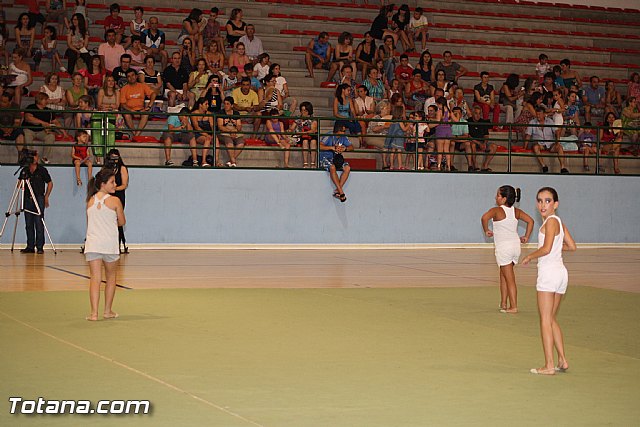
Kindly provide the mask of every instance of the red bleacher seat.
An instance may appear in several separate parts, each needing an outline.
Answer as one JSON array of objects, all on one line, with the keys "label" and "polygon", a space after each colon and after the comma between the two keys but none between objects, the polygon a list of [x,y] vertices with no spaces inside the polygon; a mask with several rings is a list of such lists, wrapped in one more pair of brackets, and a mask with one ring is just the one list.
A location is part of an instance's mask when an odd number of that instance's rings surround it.
[{"label": "red bleacher seat", "polygon": [[147,143],[157,143],[158,141],[157,137],[141,135],[139,136],[135,136],[132,138],[132,142]]},{"label": "red bleacher seat", "polygon": [[260,139],[252,138],[248,138],[246,139],[245,140],[245,145],[248,146],[265,146],[267,145],[265,141]]}]

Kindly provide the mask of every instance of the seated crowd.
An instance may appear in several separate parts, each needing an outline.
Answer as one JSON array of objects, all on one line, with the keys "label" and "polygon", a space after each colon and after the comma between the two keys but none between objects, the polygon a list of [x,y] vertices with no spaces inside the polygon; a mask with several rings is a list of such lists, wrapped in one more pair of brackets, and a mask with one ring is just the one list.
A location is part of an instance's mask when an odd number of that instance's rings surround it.
[{"label": "seated crowd", "polygon": [[[80,0],[71,14],[64,5],[48,10],[46,17],[39,12],[37,2],[28,2],[29,12],[20,15],[16,29],[16,48],[12,51],[7,87],[2,87],[2,105],[20,106],[33,81],[32,70],[25,58],[32,57],[37,68],[43,58],[51,59],[52,71],[46,75],[45,82],[22,121],[23,130],[11,128],[19,125],[20,116],[3,117],[2,139],[15,140],[17,146],[32,145],[34,138],[51,142],[55,132],[68,136],[64,128],[86,128],[92,126],[91,110],[114,112],[116,127],[130,131],[133,137],[142,135],[150,116],[144,112],[168,113],[167,127],[160,140],[165,146],[165,165],[172,165],[171,146],[174,141],[190,145],[193,166],[222,166],[218,158],[210,160],[209,147],[226,147],[229,159],[226,165],[234,168],[246,142],[241,125],[248,122],[267,145],[283,147],[283,165],[289,166],[290,147],[299,145],[303,151],[303,167],[317,168],[316,149],[325,150],[328,145],[317,139],[317,121],[313,120],[313,104],[293,98],[278,63],[271,63],[254,26],[243,21],[242,9],[233,9],[225,26],[217,23],[218,9],[212,7],[208,15],[194,8],[182,22],[175,52],[168,53],[166,37],[156,16],[145,20],[143,7],[134,7],[134,19],[125,24],[118,3],[111,4],[108,16],[100,22],[104,28],[104,41],[95,49],[90,48],[87,9]],[[458,81],[469,71],[453,60],[452,52],[444,51],[442,61],[436,64],[426,46],[429,38],[427,20],[418,6],[413,12],[404,4],[394,13],[393,5],[383,6],[361,43],[354,47],[354,36],[343,31],[333,48],[328,33],[323,32],[309,42],[304,56],[309,78],[319,69],[328,70],[328,80],[336,86],[333,109],[337,129],[343,129],[359,141],[360,148],[375,147],[383,151],[383,169],[412,169],[455,170],[453,155],[456,150],[464,152],[469,171],[491,171],[490,163],[499,147],[488,137],[491,130],[500,131],[503,124],[511,124],[525,147],[533,150],[543,173],[549,170],[544,157],[538,157],[544,150],[557,154],[562,173],[568,173],[564,158],[565,144],[575,142],[584,154],[584,170],[589,170],[588,158],[595,153],[595,140],[601,141],[603,154],[613,154],[613,171],[619,174],[618,159],[624,134],[615,127],[639,127],[640,113],[636,102],[640,94],[640,76],[633,72],[624,97],[609,80],[601,87],[599,77],[593,75],[586,86],[567,58],[552,68],[546,55],[541,54],[533,74],[522,83],[519,74],[510,74],[497,90],[490,82],[490,74],[484,71],[472,89],[473,99],[470,106]],[[66,68],[62,64],[56,45],[56,33],[67,30]],[[40,110],[75,110],[80,112],[54,116],[47,121],[39,119]],[[40,22],[44,36],[41,47],[34,47],[35,27]],[[63,89],[57,69],[71,74],[71,87]],[[423,49],[416,64],[412,64],[409,54],[415,51],[419,41]],[[593,135],[590,126],[599,124],[593,118],[602,117],[601,135]],[[625,132],[632,143],[638,142],[638,129]],[[40,158],[47,162],[47,150]],[[338,198],[343,194],[337,184]]]}]

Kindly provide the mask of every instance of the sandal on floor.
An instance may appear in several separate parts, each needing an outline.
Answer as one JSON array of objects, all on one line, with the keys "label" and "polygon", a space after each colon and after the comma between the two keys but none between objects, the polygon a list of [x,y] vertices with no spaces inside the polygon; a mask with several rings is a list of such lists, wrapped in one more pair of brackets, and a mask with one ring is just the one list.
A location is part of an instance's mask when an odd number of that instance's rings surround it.
[{"label": "sandal on floor", "polygon": [[76,182],[77,182],[77,186],[82,186],[82,182],[81,179],[77,179]]},{"label": "sandal on floor", "polygon": [[343,193],[339,195],[339,199],[342,203],[346,202],[347,198],[345,194]]},{"label": "sandal on floor", "polygon": [[333,197],[337,199],[340,199],[340,196],[341,192],[340,194],[337,190],[333,192]]}]

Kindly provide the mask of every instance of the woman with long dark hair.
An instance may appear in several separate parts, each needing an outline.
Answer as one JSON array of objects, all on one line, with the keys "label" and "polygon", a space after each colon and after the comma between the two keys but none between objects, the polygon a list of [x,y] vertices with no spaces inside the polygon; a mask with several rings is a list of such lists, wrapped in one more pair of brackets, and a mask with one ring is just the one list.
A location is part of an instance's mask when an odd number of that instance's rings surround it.
[{"label": "woman with long dark hair", "polygon": [[74,72],[78,58],[82,58],[87,66],[91,66],[91,56],[88,51],[89,35],[86,22],[84,16],[78,13],[77,13],[72,16],[68,34],[67,35],[67,43],[68,47],[66,54],[68,61],[67,72],[72,73]]},{"label": "woman with long dark hair", "polygon": [[[114,171],[116,187],[114,194],[120,201],[124,211],[125,203],[125,192],[128,186],[129,181],[128,170],[121,157],[118,149],[113,148],[108,153],[105,167],[112,165],[111,171],[112,169]],[[129,252],[126,242],[123,226],[118,226],[119,242],[118,248],[122,244],[123,249],[120,250],[120,253],[128,254]]]},{"label": "woman with long dark hair", "polygon": [[120,256],[118,252],[118,228],[123,226],[126,222],[122,202],[116,197],[110,197],[116,190],[115,170],[103,168],[96,176],[91,178],[88,185],[86,210],[87,218],[87,230],[84,253],[90,269],[90,300],[91,310],[90,315],[85,318],[89,321],[97,321],[100,295],[100,287],[102,280],[102,266],[104,265],[106,275],[105,300],[103,319],[114,319],[118,317],[117,313],[112,310],[112,306],[116,288],[116,273],[117,261]]}]

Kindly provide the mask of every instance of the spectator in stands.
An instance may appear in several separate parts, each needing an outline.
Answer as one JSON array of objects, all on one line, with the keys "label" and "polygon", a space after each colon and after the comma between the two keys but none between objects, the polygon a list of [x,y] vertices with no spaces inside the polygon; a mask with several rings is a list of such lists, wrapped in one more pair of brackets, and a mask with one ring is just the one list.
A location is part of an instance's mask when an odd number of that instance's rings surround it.
[{"label": "spectator in stands", "polygon": [[396,33],[402,44],[404,52],[406,53],[415,51],[415,44],[413,38],[408,36],[407,32],[411,19],[409,7],[407,4],[402,4],[399,8],[397,12],[393,17],[392,20]]},{"label": "spectator in stands", "polygon": [[262,42],[260,38],[255,35],[255,28],[253,24],[247,24],[245,30],[246,34],[239,39],[239,43],[241,43],[245,46],[246,54],[253,63],[255,64],[259,55],[263,54],[264,50]]},{"label": "spectator in stands", "polygon": [[[489,131],[491,127],[490,120],[482,118],[482,109],[478,106],[473,107],[472,117],[468,124],[472,155],[470,159],[469,168],[473,167],[473,171],[492,172],[492,170],[489,166],[497,150],[497,144],[488,140],[489,135]],[[485,153],[485,157],[483,162],[481,168],[478,168],[477,153],[479,151]]]},{"label": "spectator in stands", "polygon": [[7,47],[7,43],[9,38],[8,33],[5,22],[4,15],[3,16],[4,11],[0,8],[0,12],[2,12],[2,15],[0,15],[0,55],[4,60],[4,66],[9,66],[9,52]]},{"label": "spectator in stands", "polygon": [[162,69],[166,68],[168,61],[168,54],[165,48],[166,38],[165,33],[158,29],[159,21],[157,17],[151,17],[149,20],[149,28],[144,29],[141,33],[141,42],[146,48],[147,55],[152,55],[156,61],[160,61],[161,63]]},{"label": "spectator in stands", "polygon": [[[105,40],[107,41],[99,45],[98,53],[102,58],[102,60],[108,72],[112,72],[120,63],[121,56],[125,54],[125,50],[123,46],[116,42],[116,32],[112,28],[106,31]],[[68,67],[69,71],[73,68]]]},{"label": "spectator in stands", "polygon": [[98,109],[102,111],[114,111],[119,109],[120,103],[120,92],[115,80],[113,76],[107,75],[104,81],[103,87],[99,90],[96,104]]},{"label": "spectator in stands", "polygon": [[219,134],[220,141],[227,149],[229,157],[229,161],[225,164],[229,167],[237,167],[237,160],[242,151],[245,142],[242,133],[242,122],[236,115],[234,107],[234,97],[226,97],[224,100],[224,115],[217,118],[217,128],[220,133]]},{"label": "spectator in stands", "polygon": [[432,56],[428,50],[424,50],[421,55],[417,65],[415,69],[419,71],[421,76],[422,80],[430,84],[434,79],[436,74],[435,71],[435,66],[433,62]]},{"label": "spectator in stands", "polygon": [[[421,42],[423,52],[426,48],[426,44],[429,38],[428,27],[428,22],[427,17],[423,15],[423,9],[420,7],[416,7],[410,20],[409,25],[407,29],[407,35],[411,41],[420,40]],[[414,46],[415,48],[415,41]]]},{"label": "spectator in stands", "polygon": [[539,57],[539,62],[537,63],[535,69],[537,77],[538,75],[538,80],[540,84],[543,82],[545,74],[546,75],[550,70],[551,72],[551,66],[548,62],[548,56],[545,54],[540,54]]},{"label": "spectator in stands", "polygon": [[542,102],[547,108],[551,108],[551,104],[553,101],[553,92],[559,87],[554,83],[555,76],[553,72],[549,72],[545,74],[543,81],[538,90],[542,93]]},{"label": "spectator in stands", "polygon": [[40,42],[40,48],[34,49],[33,58],[34,60],[35,70],[38,70],[41,62],[43,58],[49,59],[51,62],[51,71],[58,69],[63,72],[66,72],[66,68],[63,67],[57,48],[57,33],[55,27],[50,25],[47,25],[44,30],[44,34]]},{"label": "spectator in stands", "polygon": [[481,107],[483,112],[483,118],[488,119],[491,110],[493,113],[493,123],[495,127],[499,121],[500,111],[500,107],[496,102],[495,91],[493,86],[489,82],[489,73],[485,71],[480,72],[481,82],[474,86],[474,106],[477,105]]},{"label": "spectator in stands", "polygon": [[181,56],[180,52],[173,52],[171,59],[171,64],[165,68],[162,74],[166,85],[165,90],[165,97],[167,97],[169,107],[174,107],[177,102],[187,102],[192,105],[195,101],[192,94],[188,89],[189,72],[180,66],[181,62]]},{"label": "spectator in stands", "polygon": [[281,72],[281,68],[279,64],[275,63],[270,65],[269,73],[276,76],[276,87],[280,92],[283,102],[283,109],[291,112],[295,112],[298,101],[296,98],[292,96],[289,90],[286,78],[282,76]]},{"label": "spectator in stands", "polygon": [[428,110],[429,106],[436,106],[437,102],[436,102],[440,97],[444,97],[444,90],[440,88],[435,88],[433,92],[434,95],[426,100],[424,106],[424,111],[426,116],[429,117],[429,113]]},{"label": "spectator in stands", "polygon": [[368,70],[375,67],[375,61],[377,53],[375,41],[368,30],[364,35],[364,40],[356,47],[355,57],[357,69],[361,71],[361,77],[363,82],[367,78]]},{"label": "spectator in stands", "polygon": [[[357,96],[354,100],[354,105],[356,117],[362,119],[369,119],[374,117],[376,108],[375,100],[369,95],[368,89],[363,85],[357,86]],[[367,129],[368,123],[364,120],[359,121],[361,129]]]},{"label": "spectator in stands", "polygon": [[72,163],[74,166],[77,186],[82,186],[82,181],[80,175],[80,169],[83,164],[87,167],[87,172],[88,180],[90,180],[92,176],[93,161],[92,161],[89,144],[89,133],[85,130],[80,129],[76,131],[75,140],[76,142],[71,149],[71,155]]},{"label": "spectator in stands", "polygon": [[340,75],[339,84],[345,84],[349,85],[349,97],[354,100],[357,96],[357,89],[358,85],[356,81],[353,77],[353,70],[350,64],[346,64],[341,68]]},{"label": "spectator in stands", "polygon": [[[246,75],[250,77],[251,81],[251,85],[252,89],[256,91],[260,99],[262,87],[262,81],[266,75],[259,79],[254,75],[254,69],[251,63],[244,64],[244,71]],[[268,74],[268,67],[267,69],[267,76]],[[256,64],[257,67],[260,64]]]},{"label": "spectator in stands", "polygon": [[352,119],[356,117],[355,106],[355,102],[352,101],[349,95],[350,91],[350,87],[346,84],[340,84],[336,89],[333,104],[333,115],[345,128],[349,129],[350,134],[355,135],[360,134],[362,130],[359,123]]},{"label": "spectator in stands", "polygon": [[[640,138],[640,112],[638,108],[638,99],[632,96],[627,99],[627,106],[622,111],[621,118],[622,126],[625,128],[632,128],[630,129],[625,129],[623,133],[630,137],[632,144],[637,144]],[[637,157],[639,153],[639,149],[638,145],[633,145],[630,147]]]},{"label": "spectator in stands", "polygon": [[66,54],[68,61],[67,70],[70,74],[74,72],[78,58],[82,58],[85,63],[89,65],[91,57],[88,50],[89,40],[89,35],[86,22],[81,14],[74,14],[71,19],[71,24],[67,36],[67,47]]},{"label": "spectator in stands", "polygon": [[228,46],[233,48],[242,36],[246,35],[246,28],[247,24],[242,20],[243,16],[243,11],[238,8],[234,8],[231,12],[230,17],[225,26],[227,35],[226,37]]},{"label": "spectator in stands", "polygon": [[216,74],[220,72],[224,69],[226,60],[224,53],[220,49],[218,42],[215,40],[211,40],[207,46],[208,46],[207,50],[204,57],[207,63],[208,68],[211,73]]},{"label": "spectator in stands", "polygon": [[109,16],[105,17],[104,24],[105,35],[109,30],[113,30],[115,33],[115,38],[114,40],[117,45],[123,43],[123,39],[125,28],[125,24],[123,18],[119,15],[120,11],[120,7],[118,3],[112,3],[109,8]]},{"label": "spectator in stands", "polygon": [[393,45],[397,44],[398,40],[398,35],[394,31],[389,28],[389,16],[393,10],[394,5],[383,5],[380,9],[378,14],[372,23],[370,30],[370,33],[373,38],[379,40],[383,40],[387,36],[391,36],[393,40]]},{"label": "spectator in stands", "polygon": [[87,69],[81,69],[79,72],[83,75],[85,88],[87,88],[88,94],[96,100],[97,95],[104,82],[104,78],[106,74],[106,71],[102,63],[101,57],[97,55],[93,55]]},{"label": "spectator in stands", "polygon": [[[621,172],[619,168],[619,158],[623,134],[622,130],[614,128],[621,126],[621,121],[617,121],[615,115],[611,112],[604,115],[604,121],[601,126],[600,131],[600,139],[603,155],[612,156],[612,160],[615,174],[620,174]],[[605,172],[605,167],[600,166],[600,172]]]},{"label": "spectator in stands", "polygon": [[506,112],[505,123],[513,123],[516,117],[520,115],[521,105],[521,101],[524,95],[524,88],[521,90],[517,90],[519,83],[519,75],[511,73],[507,78],[500,89],[499,98],[500,109]]},{"label": "spectator in stands", "polygon": [[435,89],[441,89],[445,97],[449,96],[450,88],[454,83],[446,79],[446,74],[444,70],[441,69],[436,71],[435,80],[432,87]]},{"label": "spectator in stands", "polygon": [[617,90],[613,81],[605,81],[605,108],[604,113],[610,112],[614,113],[616,117],[620,117],[620,114],[622,110],[622,99],[621,95]]},{"label": "spectator in stands", "polygon": [[[251,115],[261,115],[261,108],[257,93],[251,89],[251,82],[249,77],[242,77],[240,87],[236,88],[232,90],[232,96],[234,100],[233,106],[233,110],[237,112],[242,116]],[[262,121],[258,118],[250,118],[245,120],[249,123],[253,123],[254,132],[257,132]]]},{"label": "spectator in stands", "polygon": [[565,158],[564,151],[561,144],[556,141],[556,137],[554,133],[554,121],[550,118],[546,116],[546,109],[541,105],[536,108],[536,117],[530,121],[529,126],[525,133],[525,140],[528,144],[529,141],[534,142],[532,148],[536,159],[542,169],[542,173],[548,173],[548,167],[540,156],[542,150],[545,149],[552,153],[557,153],[558,158],[560,165],[562,174],[568,174],[569,172],[565,167]]},{"label": "spectator in stands", "polygon": [[566,58],[560,61],[561,75],[567,93],[570,90],[571,86],[576,85],[579,89],[582,85],[582,80],[580,75],[575,71],[571,69],[571,63],[569,59]]},{"label": "spectator in stands", "polygon": [[45,84],[40,88],[40,92],[48,94],[48,102],[46,106],[48,109],[55,110],[63,110],[66,104],[66,96],[64,88],[59,84],[60,80],[58,73],[48,73],[45,77]]},{"label": "spectator in stands", "polygon": [[0,139],[15,142],[19,158],[21,155],[21,151],[24,147],[24,132],[21,128],[22,118],[20,111],[16,111],[19,107],[12,102],[12,96],[9,92],[5,91],[0,95],[0,108],[3,112],[0,116]]},{"label": "spectator in stands", "polygon": [[[71,109],[75,110],[79,108],[79,102],[80,98],[88,93],[84,85],[84,78],[79,72],[75,72],[71,78],[72,82],[72,86],[68,89],[67,89],[65,94],[66,98],[66,109]],[[65,121],[67,125],[71,124],[73,121],[73,115],[69,115],[68,113],[65,113]]]},{"label": "spectator in stands", "polygon": [[184,69],[189,73],[195,68],[196,62],[196,57],[192,39],[188,37],[185,37],[180,45],[179,50],[181,58],[180,67]]},{"label": "spectator in stands", "polygon": [[[148,114],[142,114],[140,120],[138,129],[134,128],[132,112],[148,112],[154,104],[156,98],[156,94],[150,87],[143,83],[139,83],[137,79],[137,72],[131,68],[127,72],[127,78],[128,84],[121,88],[120,93],[120,106],[122,111],[131,113],[123,113],[124,120],[128,128],[134,131],[134,136],[141,135],[143,129],[145,128],[149,118]],[[148,106],[145,107],[145,97],[149,98]]]},{"label": "spectator in stands", "polygon": [[237,42],[233,51],[229,58],[229,67],[233,66],[237,67],[241,77],[250,77],[245,74],[244,69],[244,64],[252,64],[252,61],[246,53],[245,45],[241,42]]},{"label": "spectator in stands", "polygon": [[404,91],[405,86],[413,79],[413,67],[409,64],[409,60],[408,55],[402,54],[400,57],[400,64],[396,68],[394,72],[395,77],[399,82],[401,91]]},{"label": "spectator in stands", "polygon": [[218,52],[224,52],[224,43],[220,31],[220,25],[217,20],[217,18],[220,10],[216,7],[212,7],[210,10],[210,14],[208,19],[207,24],[203,30],[202,34],[203,38],[203,45],[210,48],[211,43],[214,42],[217,44]]},{"label": "spectator in stands", "polygon": [[16,47],[20,47],[25,51],[25,55],[31,57],[33,53],[35,38],[35,24],[31,22],[28,13],[21,13],[18,18],[14,33],[16,43]]},{"label": "spectator in stands", "polygon": [[232,90],[239,86],[240,82],[238,78],[238,68],[235,66],[230,66],[229,69],[229,74],[222,74],[223,76],[222,85],[225,96],[231,96]]},{"label": "spectator in stands", "polygon": [[355,69],[355,63],[353,43],[353,36],[348,32],[343,32],[338,38],[338,43],[333,51],[333,57],[327,79],[327,81],[333,81],[334,76],[337,71],[342,69],[344,65],[351,65],[352,69]]},{"label": "spectator in stands", "polygon": [[[55,142],[55,128],[62,128],[61,123],[55,118],[55,114],[50,110],[46,106],[48,102],[48,94],[40,92],[36,95],[34,104],[27,106],[24,116],[23,128],[25,139],[25,143],[27,147],[33,147],[34,138],[43,141],[44,145],[40,151],[41,155],[40,159],[43,163],[48,164],[52,146]],[[66,137],[68,137],[66,130],[62,129],[59,131]]]},{"label": "spectator in stands", "polygon": [[136,36],[141,39],[142,37],[142,32],[147,28],[147,21],[143,18],[144,10],[141,6],[135,6],[134,9],[134,19],[130,21],[129,25],[129,29],[132,37]]},{"label": "spectator in stands", "polygon": [[400,82],[396,79],[394,79],[390,82],[390,86],[388,90],[389,99],[392,103],[393,106],[395,104],[394,99],[397,101],[399,99],[403,101],[402,91],[400,86]]},{"label": "spectator in stands", "polygon": [[589,156],[593,156],[597,155],[596,130],[592,128],[589,128],[593,125],[589,122],[585,122],[585,127],[579,129],[578,134],[578,143],[579,149],[583,154],[583,170],[586,172],[590,171],[588,160]]},{"label": "spectator in stands", "polygon": [[209,112],[214,114],[218,114],[222,111],[223,107],[223,95],[221,82],[220,76],[216,74],[211,74],[208,80],[207,85],[202,96],[209,102]]},{"label": "spectator in stands", "polygon": [[412,73],[412,78],[404,88],[404,95],[407,105],[414,107],[415,110],[423,110],[424,106],[424,103],[429,96],[430,92],[430,85],[426,82],[422,80],[420,70],[414,69]]},{"label": "spectator in stands", "polygon": [[465,75],[468,71],[465,67],[461,65],[456,62],[452,61],[452,53],[448,50],[443,53],[443,61],[438,63],[435,68],[436,73],[439,70],[444,70],[445,74],[446,81],[458,82],[457,81],[460,77]]},{"label": "spectator in stands", "polygon": [[[456,171],[456,168],[452,165],[451,145],[452,131],[450,122],[451,118],[451,114],[446,99],[442,96],[436,99],[436,105],[437,109],[435,119],[436,122],[442,122],[435,126],[435,132],[437,155],[437,163],[436,170]],[[446,166],[442,165],[443,154],[446,162]]]},{"label": "spectator in stands", "polygon": [[542,106],[542,94],[536,91],[529,96],[525,96],[523,99],[522,110],[520,114],[516,119],[515,124],[520,126],[515,126],[515,131],[522,140],[525,140],[525,148],[527,148],[525,134],[526,129],[531,121],[537,116],[535,110],[538,106]]},{"label": "spectator in stands", "polygon": [[473,161],[471,142],[469,139],[469,127],[467,121],[463,116],[462,111],[460,107],[454,107],[451,111],[452,133],[452,151],[464,151],[468,167],[468,172],[472,172],[476,171]]},{"label": "spectator in stands", "polygon": [[300,117],[293,122],[288,132],[299,132],[300,142],[302,146],[303,168],[316,168],[317,130],[317,121],[313,120],[313,106],[310,102],[306,101],[301,103],[300,108]]},{"label": "spectator in stands", "polygon": [[196,168],[199,164],[197,158],[197,145],[190,119],[188,115],[190,111],[187,107],[183,107],[178,114],[169,116],[167,123],[167,129],[161,134],[160,141],[164,144],[165,166],[172,166],[175,164],[171,159],[171,151],[172,143],[177,143],[188,144],[191,150],[193,164]]},{"label": "spectator in stands", "polygon": [[[387,121],[375,121],[378,120],[389,120],[392,118],[391,113],[391,107],[388,100],[382,100],[376,104],[375,114],[372,119],[374,120],[368,122],[367,133],[365,137],[366,145],[369,146],[374,147],[380,150],[384,150],[384,143],[391,123]],[[385,170],[389,169],[387,154],[383,152],[382,158],[383,162],[382,169]]]},{"label": "spectator in stands", "polygon": [[554,67],[553,65],[552,71],[554,75],[554,84],[557,88],[561,88],[564,90],[566,89],[564,85],[564,80],[561,75],[562,71],[561,67],[559,65],[555,65]]},{"label": "spectator in stands", "polygon": [[[344,191],[344,187],[350,174],[350,167],[342,155],[345,151],[352,151],[353,147],[349,139],[345,134],[345,125],[338,120],[334,125],[333,132],[335,134],[322,138],[320,142],[320,149],[319,166],[327,170],[330,174],[331,181],[336,186],[332,196],[345,203],[347,199]],[[338,171],[342,171],[342,175],[338,176]]]},{"label": "spectator in stands", "polygon": [[291,145],[289,136],[282,133],[286,131],[285,123],[280,120],[280,113],[277,108],[273,108],[268,112],[266,120],[266,132],[270,132],[265,137],[265,142],[269,145],[277,145],[284,150],[283,161],[284,168],[289,168],[290,150]]},{"label": "spectator in stands", "polygon": [[210,72],[207,68],[205,58],[200,58],[197,62],[196,69],[190,73],[189,78],[188,85],[189,89],[193,94],[196,100],[204,95],[204,91],[207,86],[208,80],[209,80]]},{"label": "spectator in stands", "polygon": [[584,105],[585,113],[585,120],[591,122],[592,115],[602,115],[604,112],[606,97],[604,88],[599,86],[599,78],[593,75],[590,79],[590,85],[585,88],[585,93],[582,100]]},{"label": "spectator in stands", "polygon": [[[276,83],[276,77],[270,74],[269,74],[262,80],[264,88],[259,91],[258,97],[260,101],[261,110],[261,114],[265,116],[269,115],[272,109],[282,110],[283,104],[281,96],[275,85]],[[256,131],[257,128],[253,127]]]},{"label": "spectator in stands", "polygon": [[367,79],[362,84],[368,89],[370,97],[373,97],[377,104],[382,100],[387,98],[386,89],[382,81],[378,77],[378,71],[375,67],[368,70],[368,74]]},{"label": "spectator in stands", "polygon": [[563,97],[564,91],[560,88],[555,90],[553,95],[554,99],[554,103],[552,109],[546,112],[552,114],[552,118],[556,127],[554,131],[556,138],[556,142],[560,143],[560,139],[564,134],[566,130],[560,126],[564,126],[564,113],[566,110],[566,106]]},{"label": "spectator in stands", "polygon": [[577,93],[573,91],[569,93],[569,94],[563,115],[564,117],[564,123],[575,127],[568,128],[569,132],[573,135],[577,135],[577,127],[580,126],[579,112],[579,108],[577,104]]},{"label": "spectator in stands", "polygon": [[251,71],[250,77],[251,76],[255,77],[258,81],[263,79],[269,73],[270,63],[270,57],[267,53],[263,53],[257,57],[257,60]]},{"label": "spectator in stands", "polygon": [[456,107],[460,108],[462,112],[462,117],[466,119],[468,118],[469,113],[471,110],[469,106],[464,97],[464,92],[462,88],[456,87],[453,95],[449,101],[448,100],[450,110]]},{"label": "spectator in stands", "polygon": [[202,30],[200,24],[202,20],[203,13],[201,9],[193,8],[188,15],[182,22],[182,28],[177,40],[179,45],[183,45],[185,40],[188,39],[192,40],[193,45],[191,50],[195,53],[197,52],[199,57],[203,56],[203,39]]},{"label": "spectator in stands", "polygon": [[121,55],[120,60],[120,65],[112,70],[112,74],[116,80],[117,83],[120,88],[124,87],[128,83],[127,74],[130,69],[132,69],[130,65],[131,63],[131,55],[124,53],[126,54]]},{"label": "spectator in stands", "polygon": [[146,53],[142,48],[139,36],[133,36],[130,38],[131,42],[130,48],[126,50],[126,53],[130,55],[131,59],[131,68],[135,69],[138,73],[145,65],[144,60]]},{"label": "spectator in stands", "polygon": [[147,55],[144,60],[145,67],[141,69],[138,73],[138,82],[147,84],[156,94],[158,97],[162,98],[164,85],[161,73],[155,69],[155,58],[151,55]]},{"label": "spectator in stands", "polygon": [[93,100],[89,95],[84,95],[79,98],[78,103],[78,112],[74,114],[74,119],[73,126],[78,129],[87,129],[91,127],[91,122],[93,106]]},{"label": "spectator in stands", "polygon": [[[83,18],[86,23],[90,22],[86,6],[86,0],[75,0],[75,6],[71,12],[71,17],[75,14],[80,14]],[[65,27],[68,28],[70,27],[71,23],[65,16],[64,23]]]},{"label": "spectator in stands", "polygon": [[640,74],[637,72],[633,72],[630,76],[627,88],[627,100],[631,97],[635,97],[636,99],[640,99]]},{"label": "spectator in stands", "polygon": [[[44,30],[44,27],[46,22],[46,18],[40,11],[40,5],[38,0],[26,0],[26,4],[29,18],[31,25],[34,29],[39,22],[41,25],[41,34]],[[20,22],[20,20],[17,21]]]},{"label": "spectator in stands", "polygon": [[[392,120],[397,120],[392,122],[388,131],[384,147],[389,153],[389,162],[390,170],[404,170],[405,168],[402,161],[402,154],[406,141],[405,136],[409,133],[412,128],[412,124],[406,120],[405,111],[402,105],[393,105],[393,101],[391,101],[392,108],[391,112],[392,116]],[[397,168],[394,168],[394,160],[397,164]]]},{"label": "spectator in stands", "polygon": [[[212,116],[208,114],[208,101],[204,98],[198,98],[192,110],[191,122],[196,140],[199,145],[203,146],[202,155],[202,167],[209,167],[211,166],[206,159],[213,137],[213,129],[214,125]],[[197,157],[193,157],[195,166],[198,162]]]},{"label": "spectator in stands", "polygon": [[389,36],[385,36],[383,43],[378,49],[378,60],[382,60],[384,64],[384,74],[386,78],[386,83],[390,84],[395,77],[394,72],[395,72],[395,68],[399,61],[398,60],[399,55],[396,50],[393,38]]},{"label": "spectator in stands", "polygon": [[24,61],[25,53],[23,49],[18,47],[13,50],[12,57],[12,61],[9,65],[9,74],[12,74],[16,76],[14,80],[9,83],[7,89],[11,92],[16,104],[20,106],[21,104],[22,97],[28,95],[28,87],[33,81],[33,79],[30,66]]},{"label": "spectator in stands", "polygon": [[307,67],[308,73],[306,77],[314,78],[314,69],[320,69],[329,70],[332,53],[332,48],[329,42],[329,36],[327,32],[321,32],[317,37],[311,40],[307,46],[305,57],[305,62]]}]

